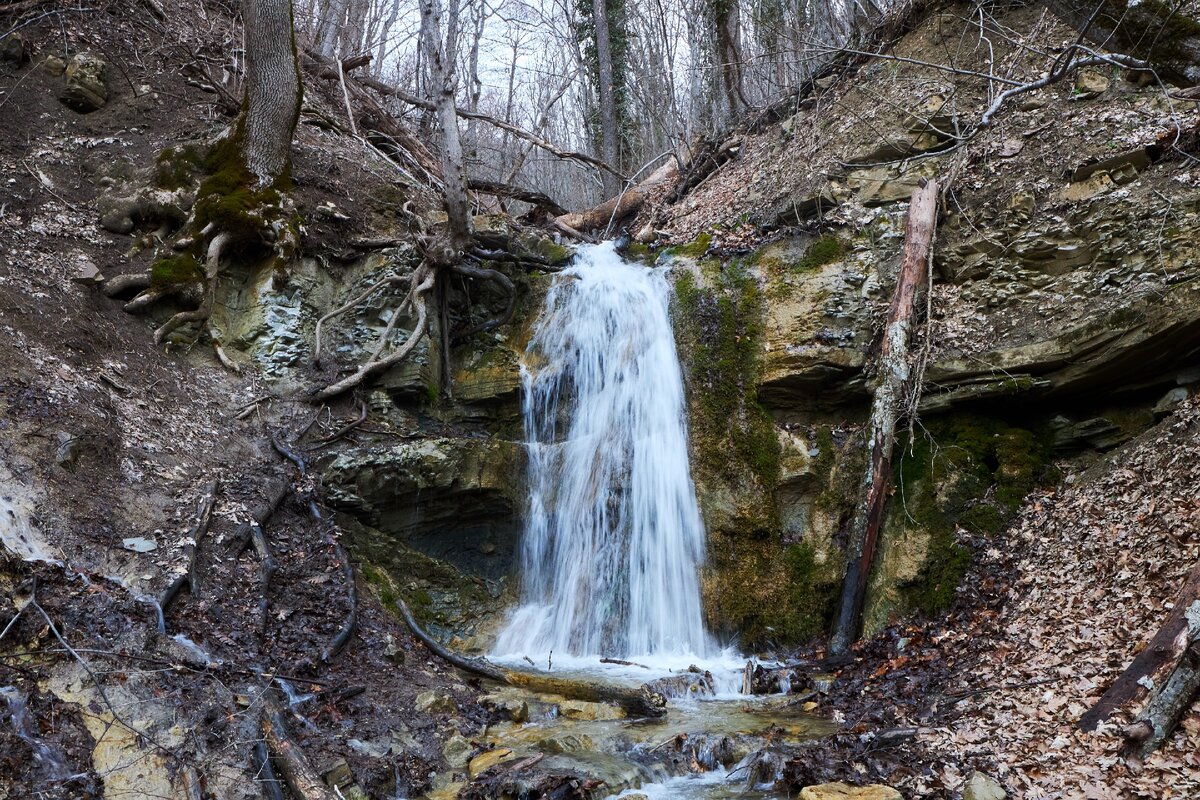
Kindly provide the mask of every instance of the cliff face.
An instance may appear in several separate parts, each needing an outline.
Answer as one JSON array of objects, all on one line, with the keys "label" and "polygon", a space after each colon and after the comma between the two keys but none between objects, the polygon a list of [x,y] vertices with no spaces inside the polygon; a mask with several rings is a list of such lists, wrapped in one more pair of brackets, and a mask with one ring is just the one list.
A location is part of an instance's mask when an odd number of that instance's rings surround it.
[{"label": "cliff face", "polygon": [[[721,439],[694,421],[697,472],[714,536],[710,607],[716,624],[766,642],[822,628],[840,570],[841,544],[862,467],[862,433],[879,324],[894,283],[908,198],[920,179],[937,176],[948,185],[935,244],[930,327],[917,349],[924,373],[917,425],[905,442],[867,610],[868,631],[913,610],[947,608],[974,552],[987,549],[1030,491],[1143,431],[1192,391],[1200,345],[1200,247],[1194,234],[1200,215],[1194,103],[1174,100],[1143,74],[1109,66],[1087,68],[1042,89],[1015,95],[983,129],[977,124],[997,91],[1038,77],[1041,50],[1072,40],[1073,32],[1036,8],[1019,8],[1000,15],[996,23],[1022,35],[1013,41],[972,39],[963,8],[923,18],[881,58],[827,78],[779,125],[742,135],[734,157],[677,204],[652,211],[654,227],[681,244],[670,251],[681,264],[680,315],[686,332],[706,307],[737,310],[741,321],[710,324],[697,351],[692,336],[682,336],[692,368],[693,415],[702,419],[715,381],[707,357],[729,337],[755,343],[734,374],[721,376],[745,395],[745,415],[731,417],[732,429],[761,442],[753,421],[769,414],[778,438],[776,475],[764,475],[762,454],[739,451],[740,478]],[[753,513],[737,513],[728,497],[740,497]],[[807,600],[800,618],[793,611],[797,596]],[[986,73],[1001,75],[1006,83],[987,84]]]}]

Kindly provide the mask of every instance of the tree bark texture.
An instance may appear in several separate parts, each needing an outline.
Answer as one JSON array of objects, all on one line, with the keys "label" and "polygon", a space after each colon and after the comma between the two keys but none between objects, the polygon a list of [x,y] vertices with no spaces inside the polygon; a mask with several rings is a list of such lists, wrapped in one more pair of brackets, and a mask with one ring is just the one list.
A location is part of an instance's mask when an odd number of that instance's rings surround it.
[{"label": "tree bark texture", "polygon": [[1160,684],[1151,689],[1150,698],[1130,729],[1139,733],[1128,737],[1143,756],[1158,748],[1171,734],[1200,692],[1200,600],[1193,600],[1185,611],[1185,631],[1178,640],[1182,650],[1172,670]]},{"label": "tree bark texture", "polygon": [[1191,85],[1200,83],[1200,0],[1173,0],[1169,2],[1130,2],[1126,0],[1046,0],[1050,9],[1065,22],[1080,31],[1082,38],[1108,50],[1116,50],[1147,61],[1163,72],[1165,77],[1185,80]]},{"label": "tree bark texture", "polygon": [[727,121],[733,121],[745,103],[742,86],[742,75],[740,35],[740,9],[736,0],[713,0],[712,4],[717,42],[717,55],[726,104],[725,112]]},{"label": "tree bark texture", "polygon": [[861,496],[853,517],[847,552],[847,567],[840,606],[829,647],[831,655],[843,655],[858,637],[865,592],[890,488],[894,439],[909,379],[909,355],[916,297],[925,282],[936,224],[938,194],[936,181],[930,181],[914,192],[909,208],[903,257],[892,302],[888,312],[878,358],[879,377],[875,390],[870,419],[869,459],[861,489]]},{"label": "tree bark texture", "polygon": [[247,0],[243,6],[246,47],[246,108],[242,149],[247,168],[253,173],[260,186],[272,185],[284,174],[290,164],[291,144],[300,109],[302,89],[293,25],[292,0]]},{"label": "tree bark texture", "polygon": [[[1078,724],[1082,730],[1092,731],[1119,709],[1144,704],[1140,718],[1149,721],[1153,728],[1147,735],[1146,741],[1154,740],[1154,746],[1161,742],[1178,721],[1178,717],[1196,695],[1195,681],[1200,681],[1200,652],[1196,652],[1200,645],[1200,562],[1192,568],[1171,612],[1148,644],[1108,689],[1096,704],[1083,715]],[[1189,681],[1193,683],[1190,694],[1185,694]]]},{"label": "tree bark texture", "polygon": [[450,246],[456,251],[466,247],[471,235],[466,176],[455,102],[455,84],[453,44],[457,36],[457,14],[452,7],[443,37],[441,0],[421,0],[421,35],[423,47],[427,57],[431,85],[435,92],[435,108],[442,136],[441,159],[445,201],[449,222]]},{"label": "tree bark texture", "polygon": [[[605,163],[619,168],[619,131],[614,80],[614,69],[606,0],[593,0],[593,20],[597,62],[597,73],[599,109],[600,157]],[[602,176],[604,196],[610,199],[620,191],[620,182],[612,175],[605,172]]]}]

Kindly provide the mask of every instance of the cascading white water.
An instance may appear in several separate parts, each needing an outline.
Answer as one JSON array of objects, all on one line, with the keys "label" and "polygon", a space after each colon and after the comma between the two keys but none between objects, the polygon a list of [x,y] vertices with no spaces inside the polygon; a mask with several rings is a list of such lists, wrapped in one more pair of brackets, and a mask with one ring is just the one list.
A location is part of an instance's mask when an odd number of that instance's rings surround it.
[{"label": "cascading white water", "polygon": [[699,579],[705,548],[703,527],[690,474],[683,383],[668,312],[671,289],[662,270],[624,262],[609,243],[581,248],[572,265],[558,276],[547,297],[523,366],[524,418],[529,459],[530,499],[522,547],[523,601],[497,639],[496,656],[556,653],[580,656],[706,656],[715,650],[702,621]]}]

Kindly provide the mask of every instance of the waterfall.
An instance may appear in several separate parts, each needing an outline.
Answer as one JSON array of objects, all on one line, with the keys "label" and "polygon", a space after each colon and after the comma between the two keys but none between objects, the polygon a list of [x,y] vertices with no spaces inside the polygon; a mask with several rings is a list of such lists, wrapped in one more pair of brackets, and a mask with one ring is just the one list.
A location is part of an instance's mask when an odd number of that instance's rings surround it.
[{"label": "waterfall", "polygon": [[513,656],[554,653],[578,656],[705,655],[714,651],[702,620],[699,579],[705,548],[704,531],[690,474],[683,383],[669,316],[670,287],[663,270],[624,262],[608,243],[581,248],[572,265],[555,278],[523,363],[523,411],[529,462],[530,493],[522,545],[523,600],[498,638],[495,654]]}]

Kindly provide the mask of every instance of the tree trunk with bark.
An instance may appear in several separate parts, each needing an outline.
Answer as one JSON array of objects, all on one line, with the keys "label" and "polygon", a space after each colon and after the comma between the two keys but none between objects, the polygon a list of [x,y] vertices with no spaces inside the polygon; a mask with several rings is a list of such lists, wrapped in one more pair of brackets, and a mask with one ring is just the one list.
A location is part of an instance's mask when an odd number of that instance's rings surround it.
[{"label": "tree trunk with bark", "polygon": [[451,0],[451,10],[443,33],[443,12],[440,0],[421,0],[421,36],[423,49],[426,54],[431,85],[435,93],[434,102],[442,140],[441,159],[444,188],[444,199],[448,216],[449,246],[452,250],[461,250],[468,244],[471,234],[471,227],[467,194],[467,184],[455,100],[454,44],[457,37],[457,0]]},{"label": "tree trunk with bark", "polygon": [[713,0],[712,6],[717,44],[716,52],[719,72],[725,97],[725,120],[734,120],[745,103],[742,85],[742,75],[740,35],[740,9],[736,0]]},{"label": "tree trunk with bark", "polygon": [[300,113],[300,65],[296,55],[295,33],[292,24],[292,0],[247,0],[242,9],[246,22],[246,104],[245,135],[241,143],[242,157],[260,186],[270,186],[280,179],[292,162],[292,139]]},{"label": "tree trunk with bark", "polygon": [[290,165],[291,144],[298,118],[302,95],[302,90],[293,25],[292,0],[248,0],[243,6],[246,47],[246,62],[244,135],[241,143],[242,153],[246,166],[256,178],[259,186],[273,185],[283,176]]},{"label": "tree trunk with bark", "polygon": [[890,489],[894,438],[909,382],[909,357],[916,297],[926,282],[937,217],[937,182],[931,180],[914,192],[909,209],[903,257],[892,302],[887,316],[878,358],[878,382],[875,389],[869,426],[870,436],[869,460],[861,488],[862,493],[853,517],[847,553],[847,568],[844,580],[841,603],[828,650],[833,655],[845,654],[859,635],[865,592]]},{"label": "tree trunk with bark", "polygon": [[[612,49],[606,0],[593,0],[593,18],[597,64],[597,88],[599,103],[599,121],[600,157],[606,164],[619,168],[619,129]],[[601,177],[605,198],[611,198],[620,191],[620,182],[612,175],[604,172]]]},{"label": "tree trunk with bark", "polygon": [[1120,709],[1142,707],[1125,733],[1130,743],[1144,754],[1158,747],[1171,733],[1200,690],[1200,562],[1192,568],[1167,619],[1147,645],[1108,689],[1096,704],[1083,715],[1078,724],[1082,730],[1092,731]]}]

